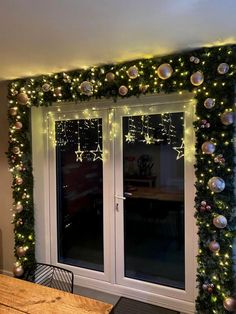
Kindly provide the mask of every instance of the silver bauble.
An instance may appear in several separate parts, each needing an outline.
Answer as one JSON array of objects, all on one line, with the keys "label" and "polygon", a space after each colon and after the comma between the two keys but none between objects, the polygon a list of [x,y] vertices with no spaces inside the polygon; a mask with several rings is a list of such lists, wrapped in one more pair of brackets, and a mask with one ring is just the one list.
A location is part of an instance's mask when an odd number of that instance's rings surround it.
[{"label": "silver bauble", "polygon": [[43,92],[47,92],[50,91],[51,87],[50,88],[50,84],[46,83],[42,85],[42,88]]},{"label": "silver bauble", "polygon": [[113,82],[115,79],[115,74],[111,72],[109,72],[106,74],[106,78],[108,82]]},{"label": "silver bauble", "polygon": [[214,107],[215,105],[215,100],[211,98],[207,98],[204,102],[204,106],[205,108],[210,109]]},{"label": "silver bauble", "polygon": [[164,80],[170,78],[172,76],[173,70],[170,64],[164,63],[165,64],[161,64],[158,68],[156,72],[159,78],[163,79]]},{"label": "silver bauble", "polygon": [[136,66],[132,66],[128,69],[127,74],[130,79],[136,79],[138,76],[139,75],[139,71],[137,67]]},{"label": "silver bauble", "polygon": [[27,251],[25,247],[21,246],[20,246],[16,248],[16,252],[18,257],[22,257],[25,256],[26,252]]},{"label": "silver bauble", "polygon": [[26,93],[22,92],[17,95],[17,99],[18,103],[23,105],[27,104],[27,103],[29,100],[28,95]]},{"label": "silver bauble", "polygon": [[217,71],[219,74],[223,74],[222,75],[227,73],[229,70],[229,65],[226,63],[223,63],[219,64],[219,65],[217,69]]},{"label": "silver bauble", "polygon": [[220,228],[225,228],[227,225],[227,221],[226,217],[222,215],[219,215],[213,219],[213,223],[215,226],[216,227],[222,229]]},{"label": "silver bauble", "polygon": [[190,78],[191,83],[195,86],[197,86],[201,85],[204,81],[204,76],[202,72],[200,71],[196,71],[198,72],[193,73]]},{"label": "silver bauble", "polygon": [[93,93],[93,87],[92,83],[91,83],[88,81],[83,81],[80,85],[79,87],[82,94],[89,96],[91,96]]},{"label": "silver bauble", "polygon": [[223,191],[225,187],[225,183],[223,179],[219,177],[212,177],[208,182],[208,186],[212,192],[219,193]]},{"label": "silver bauble", "polygon": [[210,242],[208,248],[209,246],[210,251],[214,252],[218,252],[220,250],[220,246],[219,243],[214,240]]},{"label": "silver bauble", "polygon": [[15,128],[16,130],[20,130],[23,126],[23,124],[19,121],[18,120],[15,124]]},{"label": "silver bauble", "polygon": [[16,277],[20,277],[24,274],[24,270],[22,266],[23,265],[14,265],[13,269],[13,273]]},{"label": "silver bauble", "polygon": [[128,88],[125,86],[123,85],[119,87],[119,93],[121,96],[125,96],[128,92]]},{"label": "silver bauble", "polygon": [[220,117],[222,124],[227,126],[233,124],[234,120],[234,117],[233,112],[224,111],[226,112],[222,113]]},{"label": "silver bauble", "polygon": [[228,297],[226,298],[225,298],[223,303],[224,307],[227,311],[232,312],[236,311],[236,299],[232,297]]},{"label": "silver bauble", "polygon": [[207,141],[203,143],[201,147],[203,153],[208,154],[213,154],[215,150],[215,146],[213,142],[209,141]]},{"label": "silver bauble", "polygon": [[16,107],[11,107],[13,108],[9,108],[9,113],[12,117],[13,116],[17,115],[17,112],[18,108]]}]

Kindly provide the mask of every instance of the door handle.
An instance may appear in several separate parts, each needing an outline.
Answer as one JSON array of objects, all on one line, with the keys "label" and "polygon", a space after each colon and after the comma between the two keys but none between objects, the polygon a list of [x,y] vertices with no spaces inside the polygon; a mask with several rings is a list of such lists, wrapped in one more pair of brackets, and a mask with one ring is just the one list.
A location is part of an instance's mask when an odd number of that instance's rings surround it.
[{"label": "door handle", "polygon": [[120,199],[126,200],[125,199],[127,198],[125,196],[115,195],[115,198]]}]

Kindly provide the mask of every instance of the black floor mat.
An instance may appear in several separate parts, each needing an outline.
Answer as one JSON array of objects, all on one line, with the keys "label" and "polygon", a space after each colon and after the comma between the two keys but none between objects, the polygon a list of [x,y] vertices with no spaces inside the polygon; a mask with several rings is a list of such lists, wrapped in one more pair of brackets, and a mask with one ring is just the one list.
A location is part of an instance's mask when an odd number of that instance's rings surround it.
[{"label": "black floor mat", "polygon": [[111,314],[179,314],[179,312],[174,311],[162,308],[162,307],[157,306],[127,298],[121,297],[110,313]]}]

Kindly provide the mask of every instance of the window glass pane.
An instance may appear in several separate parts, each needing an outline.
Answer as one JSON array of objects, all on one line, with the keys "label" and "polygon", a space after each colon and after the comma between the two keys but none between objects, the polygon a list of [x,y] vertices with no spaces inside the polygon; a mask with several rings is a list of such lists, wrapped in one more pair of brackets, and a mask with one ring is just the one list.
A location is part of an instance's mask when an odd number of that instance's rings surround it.
[{"label": "window glass pane", "polygon": [[103,173],[102,150],[102,119],[96,119],[84,120],[57,121],[55,126],[57,143],[56,152],[57,195],[58,241],[58,262],[68,264],[99,271],[104,271],[103,242]]},{"label": "window glass pane", "polygon": [[160,114],[144,116],[123,117],[123,145],[124,193],[126,197],[124,204],[124,220],[125,276],[131,278],[178,288],[184,289],[185,276],[184,245],[184,160],[183,129],[184,113],[173,113],[169,114]]}]

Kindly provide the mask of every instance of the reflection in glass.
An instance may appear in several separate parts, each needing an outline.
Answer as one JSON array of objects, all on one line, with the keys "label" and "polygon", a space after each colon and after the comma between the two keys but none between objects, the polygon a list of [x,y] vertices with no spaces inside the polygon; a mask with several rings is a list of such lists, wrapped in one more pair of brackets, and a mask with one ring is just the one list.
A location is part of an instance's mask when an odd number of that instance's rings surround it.
[{"label": "reflection in glass", "polygon": [[103,242],[103,161],[98,157],[97,150],[98,146],[102,149],[102,119],[91,119],[89,120],[79,120],[57,121],[55,124],[57,145],[56,150],[57,197],[58,237],[58,262],[68,264],[99,271],[104,271]]},{"label": "reflection in glass", "polygon": [[183,113],[173,113],[171,114],[127,117],[123,118],[123,129],[124,191],[126,198],[124,202],[124,218],[125,276],[131,278],[143,281],[184,289],[185,282],[184,239],[184,157],[183,134]]}]

